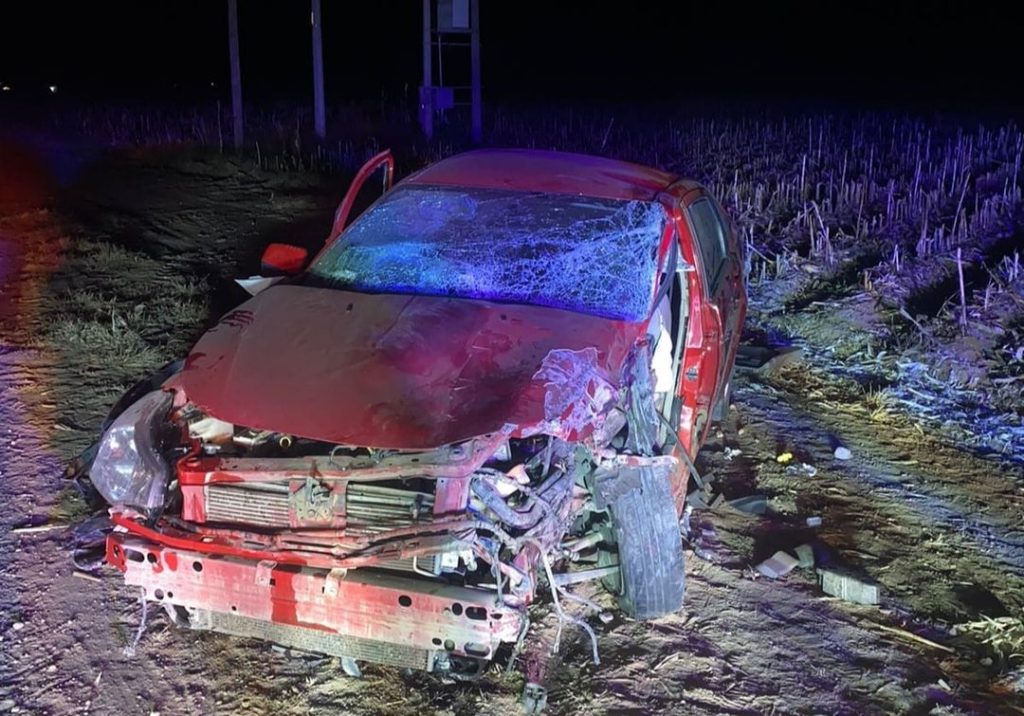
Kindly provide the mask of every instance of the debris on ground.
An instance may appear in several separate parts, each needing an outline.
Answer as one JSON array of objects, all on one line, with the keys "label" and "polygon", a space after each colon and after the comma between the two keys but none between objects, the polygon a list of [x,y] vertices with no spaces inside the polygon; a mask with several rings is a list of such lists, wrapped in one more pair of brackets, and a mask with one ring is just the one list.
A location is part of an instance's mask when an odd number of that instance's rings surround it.
[{"label": "debris on ground", "polygon": [[852,603],[867,605],[875,605],[879,603],[880,595],[880,589],[879,585],[855,578],[851,575],[831,569],[819,569],[818,573],[820,580],[822,591],[830,595]]},{"label": "debris on ground", "polygon": [[815,477],[818,473],[817,468],[807,463],[801,463],[798,465],[789,465],[786,469],[786,473],[793,474],[804,475],[808,477]]},{"label": "debris on ground", "polygon": [[844,461],[852,459],[852,452],[847,448],[843,446],[839,446],[835,448],[834,455],[836,459]]},{"label": "debris on ground", "polygon": [[780,454],[775,458],[777,462],[784,465],[788,465],[792,461],[794,457],[792,453],[787,451]]},{"label": "debris on ground", "polygon": [[798,560],[786,552],[781,550],[776,552],[773,556],[757,565],[756,570],[761,574],[772,579],[776,579],[785,576],[790,572],[799,564]]},{"label": "debris on ground", "polygon": [[546,709],[547,703],[547,693],[546,689],[537,683],[527,682],[522,693],[521,703],[524,711],[528,714],[534,715],[542,713]]},{"label": "debris on ground", "polygon": [[822,522],[822,518],[819,516],[808,516],[805,521],[808,527],[817,527],[821,526]]},{"label": "debris on ground", "polygon": [[724,450],[723,456],[725,460],[730,461],[734,458],[739,456],[742,454],[742,450],[736,448],[726,447]]},{"label": "debris on ground", "polygon": [[815,564],[814,552],[813,547],[809,544],[802,544],[797,546],[794,550],[798,559],[799,565],[802,568],[813,568]]},{"label": "debris on ground", "polygon": [[757,515],[763,515],[767,513],[767,496],[760,494],[754,494],[745,496],[728,501],[727,504],[737,510],[748,514]]},{"label": "debris on ground", "polygon": [[362,678],[362,673],[357,661],[351,657],[343,656],[340,659],[341,666],[344,673],[349,676],[355,678]]},{"label": "debris on ground", "polygon": [[691,546],[694,552],[695,556],[703,560],[714,563],[719,561],[718,550],[721,550],[721,542],[715,529],[711,524],[703,524],[698,526],[691,540]]}]

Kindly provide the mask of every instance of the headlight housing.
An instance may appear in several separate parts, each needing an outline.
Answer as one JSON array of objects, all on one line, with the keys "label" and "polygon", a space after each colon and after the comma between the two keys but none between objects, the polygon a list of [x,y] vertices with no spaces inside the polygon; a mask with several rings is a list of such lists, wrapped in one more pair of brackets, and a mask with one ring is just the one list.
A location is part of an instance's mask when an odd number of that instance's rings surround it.
[{"label": "headlight housing", "polygon": [[151,511],[163,506],[166,489],[171,468],[161,453],[166,447],[169,425],[166,419],[173,401],[172,393],[157,390],[147,394],[132,405],[114,420],[103,435],[89,474],[93,484],[110,505],[127,505],[147,511]]}]

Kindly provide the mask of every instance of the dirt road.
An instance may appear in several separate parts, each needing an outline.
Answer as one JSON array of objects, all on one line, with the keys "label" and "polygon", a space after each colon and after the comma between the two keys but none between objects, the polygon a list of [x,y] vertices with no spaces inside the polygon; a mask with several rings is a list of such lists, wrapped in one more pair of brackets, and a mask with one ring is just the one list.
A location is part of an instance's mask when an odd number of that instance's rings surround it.
[{"label": "dirt road", "polygon": [[[0,698],[0,711],[55,714],[332,713],[517,713],[522,677],[496,667],[475,684],[443,683],[430,676],[368,666],[362,679],[346,678],[337,662],[286,655],[262,643],[180,631],[152,608],[134,657],[124,655],[142,616],[140,603],[111,569],[95,580],[76,576],[69,557],[70,525],[84,519],[83,505],[60,478],[65,462],[92,440],[110,404],[133,380],[183,352],[213,317],[239,298],[229,279],[255,271],[259,249],[275,238],[313,245],[325,233],[337,188],[302,175],[270,175],[227,160],[161,156],[124,156],[99,159],[61,188],[47,181],[0,212]],[[692,513],[694,539],[688,552],[686,610],[653,623],[595,621],[601,665],[590,664],[590,640],[568,631],[549,667],[551,713],[1022,713],[1024,705],[998,655],[965,625],[989,617],[1019,617],[1024,606],[1024,473],[1008,459],[980,457],[932,437],[910,417],[876,400],[811,348],[791,366],[772,371],[742,370],[734,410],[703,453],[700,466],[727,500],[757,493],[766,496],[767,514],[754,516],[726,506]],[[798,569],[778,582],[754,575],[751,564],[805,542],[814,545],[818,557],[882,585],[880,606],[857,606],[823,595],[811,570]],[[536,643],[551,643],[554,624],[546,604],[532,613]],[[837,444],[850,450],[851,460],[835,459]],[[607,597],[592,590],[582,593],[608,605]],[[807,517],[821,517],[821,527],[807,527]]]}]

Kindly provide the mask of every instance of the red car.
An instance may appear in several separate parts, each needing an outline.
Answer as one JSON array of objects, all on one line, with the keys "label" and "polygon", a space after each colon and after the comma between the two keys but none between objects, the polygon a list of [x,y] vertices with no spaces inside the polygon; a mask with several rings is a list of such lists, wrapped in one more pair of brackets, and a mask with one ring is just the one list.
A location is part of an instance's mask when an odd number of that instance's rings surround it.
[{"label": "red car", "polygon": [[[684,569],[679,523],[692,463],[717,411],[728,402],[729,382],[746,305],[741,249],[720,205],[699,185],[656,169],[596,157],[539,151],[486,150],[457,155],[421,170],[390,189],[393,161],[386,151],[365,165],[341,205],[326,244],[308,265],[302,248],[271,244],[263,265],[280,275],[251,282],[252,299],[224,316],[196,345],[185,361],[121,400],[96,448],[88,477],[109,505],[114,528],[107,538],[106,560],[182,625],[265,639],[291,646],[355,659],[461,675],[472,674],[525,632],[527,608],[544,584],[557,595],[579,581],[601,578],[629,616],[647,620],[679,609],[683,601]],[[379,171],[388,191],[348,226],[356,194]]]}]

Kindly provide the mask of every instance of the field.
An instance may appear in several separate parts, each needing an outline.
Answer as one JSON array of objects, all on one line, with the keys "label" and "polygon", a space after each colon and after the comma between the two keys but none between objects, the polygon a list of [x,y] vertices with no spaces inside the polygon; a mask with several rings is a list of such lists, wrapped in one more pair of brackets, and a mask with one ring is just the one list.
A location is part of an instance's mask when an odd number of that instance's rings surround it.
[{"label": "field", "polygon": [[[748,354],[792,347],[784,360],[741,370],[733,408],[697,464],[726,500],[763,494],[768,511],[754,515],[725,505],[692,512],[687,540],[687,605],[683,612],[653,623],[593,620],[601,664],[591,664],[589,638],[569,629],[547,667],[551,713],[1021,713],[1024,709],[1024,282],[1020,170],[1024,138],[1017,126],[946,118],[798,111],[502,110],[494,112],[490,143],[591,152],[652,164],[705,181],[729,209],[746,244],[751,303],[745,338]],[[150,108],[64,112],[58,119],[11,125],[0,145],[0,505],[0,710],[36,713],[516,713],[523,676],[500,665],[473,684],[442,683],[430,676],[368,666],[362,679],[346,678],[337,662],[283,653],[264,644],[178,630],[152,608],[133,656],[125,655],[142,617],[141,605],[110,570],[77,576],[69,555],[87,509],[62,476],[65,463],[93,440],[110,404],[135,380],[184,351],[220,314],[244,298],[231,279],[257,273],[260,250],[272,240],[317,246],[352,171],[382,146],[393,146],[401,175],[462,147],[455,134],[429,145],[413,140],[407,116],[399,112],[353,106],[332,117],[333,144],[313,145],[294,111],[263,112],[251,120],[253,141],[241,157],[223,153],[225,122],[209,111],[172,112]],[[773,552],[813,544],[819,564],[838,565],[882,586],[880,606],[858,606],[822,594],[811,569],[770,581],[751,568]],[[533,611],[536,669],[555,637],[555,618],[544,600]],[[849,461],[834,458],[837,445],[853,453]],[[600,591],[579,592],[608,605]]]}]

